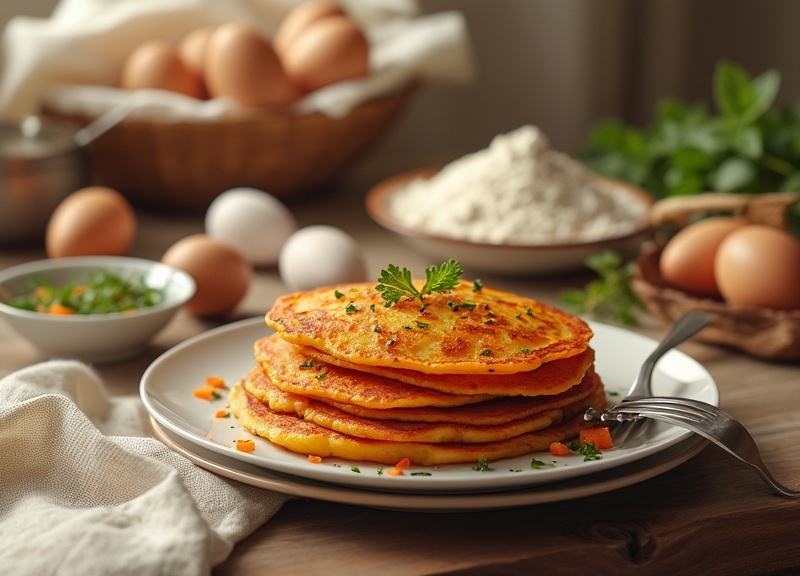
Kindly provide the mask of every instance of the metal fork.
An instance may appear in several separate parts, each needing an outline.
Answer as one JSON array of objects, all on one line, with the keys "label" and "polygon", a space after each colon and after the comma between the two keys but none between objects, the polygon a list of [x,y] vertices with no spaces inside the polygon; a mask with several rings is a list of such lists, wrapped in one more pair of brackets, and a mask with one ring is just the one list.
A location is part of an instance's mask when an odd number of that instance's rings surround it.
[{"label": "metal fork", "polygon": [[585,415],[585,420],[592,420],[624,422],[640,420],[644,418],[664,421],[690,430],[708,439],[741,461],[755,469],[763,480],[778,494],[785,497],[800,497],[800,491],[788,488],[775,479],[764,463],[757,445],[744,426],[724,411],[708,403],[684,398],[664,397],[651,397],[630,400],[603,411],[589,409]]},{"label": "metal fork", "polygon": [[[620,404],[627,402],[634,398],[641,397],[653,397],[652,386],[652,377],[654,369],[657,363],[665,353],[694,335],[708,325],[712,319],[711,315],[701,312],[689,312],[677,320],[656,347],[644,361],[635,380]],[[620,445],[635,433],[641,433],[646,424],[643,422],[638,424],[631,424],[622,428],[615,433],[615,444]]]}]

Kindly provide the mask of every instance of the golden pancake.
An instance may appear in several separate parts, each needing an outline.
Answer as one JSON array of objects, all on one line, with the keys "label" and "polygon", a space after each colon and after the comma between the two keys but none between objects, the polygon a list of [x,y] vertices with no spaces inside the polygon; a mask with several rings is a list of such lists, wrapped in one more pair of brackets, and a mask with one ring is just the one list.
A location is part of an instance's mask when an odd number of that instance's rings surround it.
[{"label": "golden pancake", "polygon": [[[399,442],[359,438],[325,428],[296,416],[275,412],[253,395],[248,393],[240,383],[231,390],[229,405],[233,414],[247,430],[295,453],[325,457],[331,456],[353,461],[369,461],[392,465],[404,458],[409,458],[413,464],[427,466],[457,463],[477,462],[480,457],[492,461],[547,449],[552,442],[565,440],[577,436],[580,430],[587,426],[581,413],[559,424],[499,441],[473,444],[453,443]],[[600,390],[587,399],[586,405],[604,406],[605,394]]]},{"label": "golden pancake", "polygon": [[471,282],[461,281],[451,292],[427,294],[423,306],[419,300],[402,299],[388,308],[374,284],[363,283],[321,288],[279,297],[264,320],[288,342],[314,347],[340,359],[362,366],[381,366],[413,370],[434,374],[461,374],[514,373],[535,370],[544,363],[577,355],[587,348],[593,331],[581,319],[532,299],[489,287],[474,290]]},{"label": "golden pancake", "polygon": [[354,370],[358,370],[416,386],[453,394],[473,394],[482,392],[498,396],[534,396],[559,394],[581,382],[586,371],[593,362],[595,354],[593,349],[589,347],[578,355],[549,362],[532,371],[504,374],[427,374],[412,370],[374,366],[360,366],[308,347],[303,347],[305,353],[321,362],[325,362]]},{"label": "golden pancake", "polygon": [[[449,408],[423,407],[377,409],[367,408],[343,402],[321,399],[342,411],[355,415],[373,419],[383,419],[413,422],[444,422],[470,424],[480,426],[490,426],[504,423],[555,408],[562,408],[587,397],[602,383],[596,376],[584,378],[581,383],[560,394],[548,396],[530,397],[502,397],[473,404]],[[590,367],[587,376],[595,371]]]},{"label": "golden pancake", "polygon": [[[277,334],[257,341],[254,347],[256,360],[282,389],[301,394],[311,394],[310,387],[316,390],[315,395],[334,399],[330,390],[340,391],[340,401],[352,402],[346,398],[359,397],[357,404],[363,405],[367,398],[377,408],[389,408],[392,401],[398,407],[401,394],[405,406],[410,406],[414,395],[437,401],[432,404],[422,398],[415,398],[414,406],[452,406],[484,400],[491,396],[533,396],[558,394],[581,382],[586,371],[594,359],[594,351],[590,347],[576,356],[547,363],[535,370],[513,374],[484,374],[472,375],[426,374],[411,370],[376,366],[361,366],[339,359],[310,347],[293,345],[284,341]],[[432,389],[455,397],[441,397],[430,393]],[[320,373],[328,373],[323,381],[316,378]],[[365,377],[362,373],[369,373],[375,377]],[[458,398],[465,395],[473,398]]]},{"label": "golden pancake", "polygon": [[[398,442],[425,442],[436,443],[457,442],[470,443],[493,442],[536,431],[558,423],[580,411],[586,411],[585,403],[573,401],[564,407],[546,409],[517,419],[507,418],[505,422],[489,425],[478,425],[471,423],[415,422],[368,418],[351,414],[318,400],[282,391],[273,384],[260,368],[256,366],[241,383],[245,390],[266,404],[274,412],[295,414],[304,420],[334,431],[357,437]],[[458,407],[446,410],[460,411]]]},{"label": "golden pancake", "polygon": [[482,401],[494,397],[488,394],[474,394],[460,395],[443,393],[435,390],[421,388],[400,382],[319,362],[313,356],[303,353],[314,349],[307,348],[303,349],[285,342],[277,335],[258,340],[254,346],[255,356],[258,363],[273,382],[282,390],[301,395],[340,401],[371,408],[391,408],[421,406],[455,406]]}]

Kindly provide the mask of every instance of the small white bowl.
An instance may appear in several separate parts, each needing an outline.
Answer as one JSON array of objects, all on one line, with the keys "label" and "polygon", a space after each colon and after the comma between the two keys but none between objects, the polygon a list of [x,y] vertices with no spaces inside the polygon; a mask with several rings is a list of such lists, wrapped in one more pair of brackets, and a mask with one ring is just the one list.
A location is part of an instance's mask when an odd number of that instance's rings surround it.
[{"label": "small white bowl", "polygon": [[[151,338],[167,325],[181,306],[191,298],[195,291],[195,281],[184,272],[156,261],[125,257],[89,256],[35,261],[0,270],[0,312],[11,327],[20,335],[35,344],[43,355],[52,358],[72,358],[94,363],[111,363],[136,356],[144,350]],[[143,278],[148,286],[164,290],[164,301],[156,305],[128,312],[99,314],[63,315],[35,312],[17,308],[4,303],[12,297],[24,294],[30,281],[46,281],[59,288],[73,282],[86,282],[89,274],[98,270],[105,270],[125,278],[135,275]]]},{"label": "small white bowl", "polygon": [[[372,219],[385,228],[396,233],[408,244],[420,252],[440,261],[455,259],[465,268],[482,272],[516,276],[547,276],[577,270],[583,267],[589,256],[605,249],[612,249],[632,258],[650,231],[649,218],[645,215],[632,232],[595,241],[555,244],[521,245],[480,243],[433,234],[408,227],[392,215],[390,208],[391,195],[413,180],[420,178],[428,178],[436,173],[439,169],[431,168],[407,172],[384,180],[370,190],[365,198],[366,210]],[[598,176],[598,184],[605,186],[613,186],[616,191],[628,197],[630,202],[642,204],[646,214],[653,202],[652,197],[642,190],[625,183],[609,180]]]}]

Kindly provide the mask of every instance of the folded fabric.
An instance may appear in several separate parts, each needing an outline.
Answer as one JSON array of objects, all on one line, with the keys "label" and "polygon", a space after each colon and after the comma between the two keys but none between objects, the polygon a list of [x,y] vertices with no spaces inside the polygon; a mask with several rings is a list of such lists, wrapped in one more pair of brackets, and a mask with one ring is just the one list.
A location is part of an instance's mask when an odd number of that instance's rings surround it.
[{"label": "folded fabric", "polygon": [[146,435],[146,413],[138,397],[110,398],[97,374],[88,366],[75,361],[54,360],[17,371],[0,380],[0,526],[3,543],[0,547],[0,565],[4,574],[43,574],[188,575],[207,574],[228,556],[235,545],[278,512],[288,497],[214,476]]},{"label": "folded fabric", "polygon": [[[14,17],[3,32],[0,54],[3,68],[0,77],[0,117],[15,118],[37,113],[42,103],[62,113],[97,117],[130,96],[130,92],[117,88],[120,71],[127,56],[140,44],[148,40],[161,39],[177,44],[186,34],[200,27],[218,25],[232,21],[244,21],[255,26],[267,37],[272,37],[288,11],[303,0],[94,0],[61,0],[50,18]],[[421,16],[415,0],[341,0],[346,10],[362,26],[370,41],[370,73],[367,77],[321,88],[296,104],[301,113],[317,111],[337,117],[345,115],[356,105],[377,95],[389,93],[413,81],[463,83],[471,81],[474,75],[473,55],[464,17],[457,11]],[[216,119],[241,113],[239,107],[224,103],[208,106],[203,102],[189,98],[175,98],[160,91],[152,91],[133,114],[139,118]]]}]

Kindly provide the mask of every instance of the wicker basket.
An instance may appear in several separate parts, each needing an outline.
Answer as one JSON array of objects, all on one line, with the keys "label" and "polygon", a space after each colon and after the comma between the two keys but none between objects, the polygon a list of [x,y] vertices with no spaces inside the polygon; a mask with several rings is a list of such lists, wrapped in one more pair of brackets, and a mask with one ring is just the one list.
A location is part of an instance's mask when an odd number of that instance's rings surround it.
[{"label": "wicker basket", "polygon": [[[648,311],[667,326],[687,312],[697,310],[709,312],[713,317],[713,323],[695,337],[699,340],[740,350],[751,356],[768,360],[800,360],[800,310],[778,310],[730,305],[722,301],[692,296],[669,285],[660,273],[659,262],[663,244],[655,241],[643,245],[638,256],[632,286],[647,307]],[[695,197],[676,198],[656,203],[652,212],[653,225],[657,227],[667,225],[684,226],[688,221],[688,215],[695,212],[716,211],[728,212],[748,218],[752,222],[784,227],[786,219],[786,208],[800,198],[800,194],[736,195],[717,195],[712,193]]]},{"label": "wicker basket", "polygon": [[[234,187],[249,186],[262,189],[283,200],[304,195],[334,181],[371,144],[383,133],[409,100],[415,90],[409,90],[367,102],[357,107],[346,117],[337,119],[318,113],[299,115],[287,113],[266,113],[262,116],[214,122],[154,122],[131,119],[122,122],[89,146],[90,183],[115,188],[127,196],[134,204],[162,210],[203,211],[220,192]],[[51,110],[44,110],[46,115],[84,125],[90,122],[89,118],[56,114]]]}]

